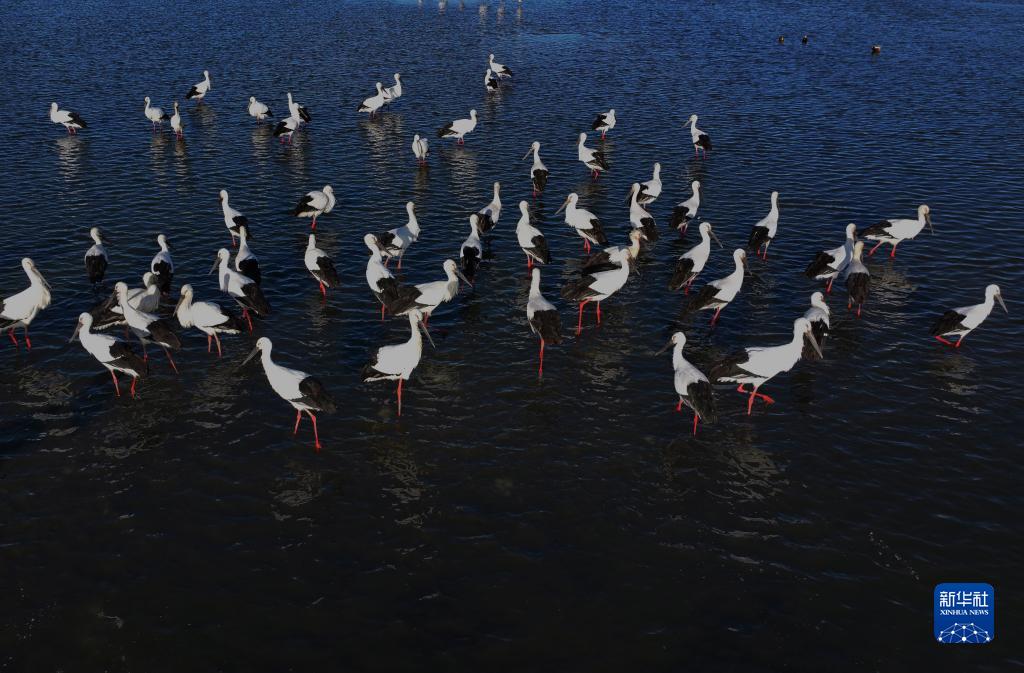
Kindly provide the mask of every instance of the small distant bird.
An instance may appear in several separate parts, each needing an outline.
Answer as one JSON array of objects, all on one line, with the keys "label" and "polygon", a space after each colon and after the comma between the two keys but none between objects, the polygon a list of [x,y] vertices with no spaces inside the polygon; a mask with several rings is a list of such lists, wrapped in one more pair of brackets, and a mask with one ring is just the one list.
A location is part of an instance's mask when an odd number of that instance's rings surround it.
[{"label": "small distant bird", "polygon": [[602,151],[586,147],[585,143],[587,138],[587,133],[580,133],[578,141],[578,158],[591,172],[594,179],[598,178],[601,172],[609,170],[609,166],[606,157]]},{"label": "small distant bird", "polygon": [[[937,340],[946,345],[959,348],[964,338],[986,320],[994,307],[996,300],[1008,315],[1008,310],[1003,300],[999,286],[995,284],[989,284],[985,289],[985,301],[980,304],[962,307],[946,311],[934,324],[931,329],[931,333]],[[955,343],[946,338],[959,337]]]},{"label": "small distant bird", "polygon": [[81,313],[75,331],[70,340],[79,339],[84,349],[111,373],[117,397],[121,396],[116,372],[121,372],[132,377],[131,396],[135,397],[136,385],[139,378],[144,378],[148,373],[148,364],[132,350],[129,344],[117,338],[92,332],[93,316],[88,313]]},{"label": "small distant bird", "polygon": [[308,415],[313,425],[316,451],[320,450],[322,446],[319,440],[316,416],[314,412],[334,412],[336,408],[335,402],[318,379],[302,371],[286,368],[274,362],[271,356],[273,345],[270,339],[261,336],[257,341],[254,349],[242,363],[241,367],[260,354],[265,375],[272,388],[280,397],[293,406],[297,412],[293,435],[297,434],[303,411]]},{"label": "small distant bird", "polygon": [[332,260],[324,251],[317,247],[315,235],[311,233],[308,237],[308,242],[304,257],[304,262],[307,269],[319,283],[320,292],[326,298],[326,288],[334,288],[340,286],[340,280]]},{"label": "small distant bird", "polygon": [[846,226],[846,239],[843,245],[833,249],[819,252],[805,270],[805,274],[808,278],[826,281],[826,293],[831,293],[832,285],[835,278],[844,271],[851,260],[857,233],[855,224],[851,223]]},{"label": "small distant bird", "polygon": [[632,228],[642,231],[645,239],[650,242],[656,241],[659,237],[656,224],[654,219],[650,212],[645,209],[638,201],[641,187],[639,183],[632,183],[629,204],[630,215],[629,216]]},{"label": "small distant bird", "polygon": [[378,81],[375,85],[377,93],[374,95],[365,99],[357,108],[357,112],[366,112],[372,117],[384,104],[386,98],[382,83]]},{"label": "small distant bird", "polygon": [[879,242],[869,251],[868,256],[872,256],[882,243],[887,243],[892,246],[890,258],[895,257],[896,248],[901,241],[914,239],[923,229],[927,225],[932,234],[934,234],[930,214],[930,208],[926,205],[920,205],[917,210],[918,214],[917,219],[898,219],[884,220],[860,232],[861,237],[870,240],[874,240]]},{"label": "small distant bird", "polygon": [[713,327],[716,323],[721,312],[736,296],[742,288],[747,262],[747,257],[745,251],[741,249],[736,249],[733,254],[735,268],[733,272],[727,276],[710,282],[692,297],[683,310],[683,316],[696,311],[713,309],[715,312],[710,322]]},{"label": "small distant bird", "polygon": [[196,100],[200,105],[207,94],[212,88],[212,84],[208,70],[203,70],[204,79],[198,83],[192,86],[186,95],[186,99]]},{"label": "small distant bird", "polygon": [[68,133],[73,135],[77,133],[77,130],[86,128],[89,126],[84,119],[75,112],[66,110],[60,110],[57,102],[51,103],[49,117],[52,123],[63,125]]},{"label": "small distant bird", "polygon": [[255,96],[250,96],[247,110],[249,115],[256,119],[257,123],[261,123],[266,119],[272,115],[272,111],[270,110],[269,106],[257,100]]},{"label": "small distant bird", "polygon": [[531,272],[531,285],[526,309],[527,321],[532,333],[536,334],[540,340],[539,352],[538,379],[542,378],[544,350],[546,344],[561,344],[561,327],[560,318],[556,307],[541,294],[540,288],[541,274],[539,268],[533,268]]},{"label": "small distant bird", "polygon": [[804,34],[801,39],[801,43],[805,45],[808,44],[809,40],[809,36],[806,34]]},{"label": "small distant bird", "polygon": [[362,377],[364,382],[384,380],[398,380],[397,396],[398,404],[398,416],[401,416],[403,382],[409,379],[413,371],[417,367],[422,355],[422,334],[433,343],[429,333],[423,325],[423,315],[417,309],[408,312],[411,332],[409,340],[403,343],[384,346],[376,350],[362,370]]},{"label": "small distant bird", "polygon": [[[795,320],[793,326],[793,336],[790,342],[777,346],[747,348],[726,358],[711,368],[708,376],[713,382],[725,381],[739,384],[736,391],[745,394],[749,394],[747,415],[750,415],[755,398],[761,398],[767,404],[774,404],[774,399],[758,392],[762,385],[781,373],[788,372],[800,360],[806,339],[821,357],[821,351],[814,337],[811,324],[806,318],[801,317]],[[752,390],[748,391],[743,387],[748,383],[752,385]]]},{"label": "small distant bird", "polygon": [[393,86],[384,88],[385,104],[389,105],[399,99],[403,94],[403,90],[400,73],[394,73],[394,79],[395,83]]},{"label": "small distant bird", "polygon": [[698,118],[697,114],[692,114],[689,119],[692,142],[695,152],[696,157],[699,149],[706,160],[708,154],[712,149],[712,143],[709,135],[701,130],[696,125]]},{"label": "small distant bird", "polygon": [[527,259],[527,267],[532,268],[534,264],[545,265],[550,263],[551,259],[550,251],[543,233],[531,224],[529,204],[523,199],[519,204],[521,215],[516,227],[517,240]]},{"label": "small distant bird", "polygon": [[577,207],[579,196],[575,193],[570,193],[556,212],[555,215],[565,210],[565,223],[574,229],[583,240],[585,249],[589,254],[591,247],[591,243],[604,246],[608,244],[608,240],[604,232],[599,219],[590,211]]},{"label": "small distant bird", "polygon": [[224,223],[230,234],[233,248],[237,244],[236,239],[239,235],[239,228],[243,226],[248,226],[248,220],[242,213],[232,207],[229,202],[229,195],[227,191],[223,189],[219,191],[219,199],[221,203]]},{"label": "small distant bird", "polygon": [[539,155],[540,145],[539,141],[534,141],[531,145],[530,149],[523,158],[524,160],[533,154],[533,163],[531,169],[532,196],[536,197],[544,192],[549,173],[546,167],[541,160]]},{"label": "small distant bird", "polygon": [[871,48],[871,54],[873,55],[877,55],[881,53],[881,46],[879,45],[873,45]]},{"label": "small distant bird", "polygon": [[174,272],[174,266],[166,236],[162,233],[157,235],[157,240],[160,250],[151,260],[150,270],[155,276],[157,286],[163,294],[169,294]]},{"label": "small distant bird", "polygon": [[420,166],[425,166],[427,163],[427,158],[429,151],[427,139],[417,134],[414,137],[412,144],[412,151]]},{"label": "small distant bird", "polygon": [[470,228],[471,230],[469,235],[462,244],[460,248],[460,259],[462,271],[470,281],[474,281],[476,273],[482,261],[483,253],[483,249],[480,236],[479,221],[479,217],[476,213],[469,217]]},{"label": "small distant bird", "polygon": [[752,227],[748,242],[748,249],[755,251],[758,255],[763,247],[763,252],[760,256],[766,260],[769,245],[773,241],[777,231],[779,212],[778,199],[779,193],[774,190],[771,194],[771,205],[769,213]]},{"label": "small distant bird", "polygon": [[183,125],[182,118],[180,114],[178,102],[176,100],[173,104],[173,113],[170,119],[170,125],[176,136],[179,140],[183,138]]},{"label": "small distant bird", "polygon": [[18,342],[14,332],[16,327],[22,326],[27,349],[31,351],[31,342],[28,329],[30,324],[39,313],[51,304],[51,289],[49,284],[38,270],[32,259],[26,257],[21,260],[22,267],[29,280],[30,284],[28,288],[6,298],[0,297],[0,332],[6,329],[13,344],[18,347]]},{"label": "small distant bird", "polygon": [[779,44],[784,44],[785,40],[785,36],[780,35],[777,40]]},{"label": "small distant bird", "polygon": [[333,188],[329,185],[325,185],[322,190],[314,190],[309,192],[301,199],[292,212],[293,216],[300,217],[312,217],[311,229],[315,230],[317,217],[324,214],[330,213],[336,203]]},{"label": "small distant bird", "polygon": [[300,125],[300,120],[292,115],[279,121],[275,127],[272,135],[278,138],[280,143],[291,143],[293,139],[293,135]]},{"label": "small distant bird", "polygon": [[489,67],[499,79],[511,78],[513,74],[511,69],[504,65],[494,61],[494,53],[489,54],[489,61],[488,63]]},{"label": "small distant bird", "polygon": [[479,216],[479,227],[481,234],[485,234],[494,229],[498,222],[501,210],[500,189],[500,183],[496,180],[493,184],[493,196],[491,201],[477,212]]},{"label": "small distant bird", "polygon": [[660,196],[662,189],[662,182],[660,176],[661,164],[657,162],[653,164],[653,171],[651,180],[640,183],[640,192],[638,196],[638,202],[643,205],[647,205],[654,202]]},{"label": "small distant bird", "polygon": [[90,282],[94,284],[102,282],[109,262],[107,253],[104,243],[106,242],[102,233],[98,227],[92,227],[90,230],[90,236],[94,243],[85,254],[84,261],[85,266]]},{"label": "small distant bird", "polygon": [[714,232],[710,222],[702,222],[699,227],[701,239],[699,243],[679,257],[668,286],[670,290],[684,289],[684,293],[688,294],[691,285],[704,268],[709,258],[711,247],[710,243],[712,238],[723,248],[722,244]]},{"label": "small distant bird", "polygon": [[375,238],[385,261],[385,267],[392,258],[398,257],[398,268],[401,269],[402,259],[412,244],[417,241],[421,231],[415,212],[415,203],[410,201],[406,203],[408,221],[405,225],[389,230],[385,233],[377,234]]},{"label": "small distant bird", "polygon": [[161,108],[151,106],[151,100],[149,96],[144,97],[145,104],[144,113],[146,118],[151,121],[152,128],[155,130],[161,127],[164,120],[168,120],[169,116]]},{"label": "small distant bird", "polygon": [[439,129],[437,133],[439,138],[457,138],[458,145],[464,144],[464,136],[474,130],[477,124],[477,114],[475,109],[471,109],[469,115],[469,119],[458,119]]},{"label": "small distant bird", "polygon": [[670,221],[670,226],[679,230],[680,235],[684,235],[687,230],[689,221],[695,219],[701,204],[701,183],[695,179],[691,184],[692,193],[691,197],[675,206]]},{"label": "small distant bird", "polygon": [[693,435],[696,436],[698,421],[703,420],[707,423],[717,422],[717,414],[712,387],[707,377],[683,357],[683,350],[686,343],[686,337],[682,330],[674,333],[669,341],[657,354],[661,354],[669,348],[673,347],[674,386],[679,399],[675,410],[680,413],[684,405],[693,411]]},{"label": "small distant bird", "polygon": [[616,124],[615,110],[611,108],[608,112],[598,114],[592,123],[592,130],[599,131],[601,132],[601,139],[604,140],[608,131],[612,130]]},{"label": "small distant bird", "polygon": [[[802,316],[810,322],[814,338],[818,345],[819,349],[823,350],[830,328],[830,310],[821,292],[814,292],[810,298],[811,305]],[[809,340],[805,336],[805,343],[802,354],[803,359],[813,360],[820,357],[819,352],[814,349]]]},{"label": "small distant bird", "polygon": [[180,290],[180,298],[175,310],[175,315],[180,325],[186,329],[192,327],[207,335],[208,347],[208,353],[211,353],[212,341],[216,341],[218,352],[218,357],[222,357],[222,350],[219,334],[228,334],[237,335],[246,330],[246,323],[236,316],[217,304],[212,302],[194,301],[194,290],[190,284],[184,284]]},{"label": "small distant bird", "polygon": [[862,241],[857,241],[854,246],[852,258],[846,269],[846,285],[848,292],[848,311],[852,308],[853,303],[857,304],[857,318],[861,316],[862,305],[867,300],[870,284],[870,273],[862,261],[862,256],[864,244]]},{"label": "small distant bird", "polygon": [[500,85],[498,79],[490,68],[488,68],[485,73],[484,84],[487,92],[491,93],[499,91]]},{"label": "small distant bird", "polygon": [[258,258],[252,251],[247,243],[250,237],[247,225],[238,226],[239,239],[238,250],[235,259],[235,266],[236,270],[253,280],[258,286],[261,282],[261,271]]}]

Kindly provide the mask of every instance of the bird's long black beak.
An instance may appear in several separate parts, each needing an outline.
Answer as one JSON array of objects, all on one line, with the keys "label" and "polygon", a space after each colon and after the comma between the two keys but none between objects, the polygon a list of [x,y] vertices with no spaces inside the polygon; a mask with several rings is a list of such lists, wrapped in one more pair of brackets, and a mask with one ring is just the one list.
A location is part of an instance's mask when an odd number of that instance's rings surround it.
[{"label": "bird's long black beak", "polygon": [[806,331],[806,336],[811,345],[820,358],[824,359],[823,353],[819,344],[817,340],[811,330]]},{"label": "bird's long black beak", "polygon": [[249,354],[235,369],[235,371],[238,371],[251,361],[260,351],[259,345],[252,350]]},{"label": "bird's long black beak", "polygon": [[930,214],[930,213],[925,215],[925,219],[928,226],[931,234],[934,235],[934,230],[931,219]]},{"label": "bird's long black beak", "polygon": [[716,241],[720,247],[720,248],[724,248],[723,244],[714,232],[712,228],[709,231],[710,236]]},{"label": "bird's long black beak", "polygon": [[433,341],[428,329],[421,319],[419,322],[419,326],[423,333],[426,337],[432,347],[436,349],[436,345]]},{"label": "bird's long black beak", "polygon": [[219,266],[220,260],[219,255],[215,260],[208,273],[208,275],[212,274],[217,267]]},{"label": "bird's long black beak", "polygon": [[71,337],[67,343],[71,343],[75,341],[79,334],[82,325],[79,321]]},{"label": "bird's long black beak", "polygon": [[456,268],[455,273],[460,279],[471,287],[473,286],[473,283],[460,271]]},{"label": "bird's long black beak", "polygon": [[671,338],[670,338],[666,344],[658,351],[654,354],[656,355],[660,355],[669,349],[673,344],[673,342]]},{"label": "bird's long black beak", "polygon": [[567,206],[570,200],[566,199],[560,207],[556,210],[554,214],[557,215],[563,211]]},{"label": "bird's long black beak", "polygon": [[996,298],[1002,308],[1003,308],[1004,312],[1008,314],[1008,310],[1001,296],[1002,295],[997,293]]}]

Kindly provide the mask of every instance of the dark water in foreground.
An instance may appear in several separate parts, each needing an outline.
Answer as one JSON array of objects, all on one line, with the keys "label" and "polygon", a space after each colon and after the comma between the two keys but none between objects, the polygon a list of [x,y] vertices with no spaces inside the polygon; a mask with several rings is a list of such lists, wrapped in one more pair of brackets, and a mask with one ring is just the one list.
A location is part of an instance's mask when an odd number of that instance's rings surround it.
[{"label": "dark water in foreground", "polygon": [[[36,320],[31,355],[0,344],[0,671],[327,670],[1004,670],[1021,666],[1021,469],[1012,432],[1018,430],[1021,315],[1021,5],[1006,3],[523,3],[437,7],[436,3],[203,3],[199,5],[12,2],[1,8],[3,161],[0,283],[6,296],[24,285],[17,259],[31,254],[55,288],[53,305]],[[638,277],[604,306],[605,323],[549,351],[541,384],[523,311],[528,284],[513,232],[516,201],[529,197],[527,149],[536,138],[553,176],[538,212],[556,258],[543,283],[549,299],[575,273],[580,244],[552,214],[568,191],[578,191],[618,241],[625,236],[627,186],[662,161],[666,191],[652,210],[662,223],[693,177],[706,186],[705,212],[728,248],[714,253],[704,280],[722,276],[775,188],[783,194],[780,234],[712,335],[703,316],[687,326],[690,358],[702,366],[732,347],[783,342],[816,286],[799,273],[816,250],[837,244],[848,221],[864,225],[930,204],[937,233],[903,245],[896,260],[872,259],[873,292],[862,321],[846,318],[841,290],[826,360],[783,375],[766,387],[778,403],[747,418],[741,396],[720,391],[721,421],[692,438],[686,415],[675,415],[669,355],[653,356],[673,329],[681,299],[664,291],[675,257],[692,242],[667,235],[645,254]],[[180,282],[191,282],[202,299],[216,296],[209,264],[226,239],[216,195],[222,187],[251,219],[274,316],[260,325],[282,363],[315,372],[341,402],[338,414],[322,417],[323,453],[290,434],[293,411],[273,394],[259,368],[232,372],[252,341],[228,338],[226,359],[213,361],[192,332],[173,378],[160,357],[138,400],[114,399],[107,374],[77,345],[67,346],[76,315],[96,300],[80,268],[89,226],[100,225],[113,237],[110,277],[138,283],[162,230],[171,238]],[[493,179],[505,185],[505,210],[480,282],[432,320],[438,348],[427,352],[396,420],[392,385],[361,385],[357,374],[372,347],[407,338],[405,321],[380,322],[363,278],[362,234],[404,223],[403,201],[416,200],[425,232],[405,261],[409,281],[434,280],[466,234],[465,214],[485,204]],[[997,639],[989,646],[958,649],[931,642],[931,589],[940,581],[990,581],[998,590]],[[302,192],[333,183],[340,203],[322,225],[321,245],[337,260],[345,285],[323,305],[301,264],[307,226],[285,214]],[[995,314],[957,353],[936,346],[926,331],[937,310],[980,301],[985,283],[1001,283],[1012,315]],[[187,140],[152,134],[141,112],[145,94],[168,110],[208,68],[215,87],[202,111],[186,105]],[[244,115],[249,94],[283,114],[288,89],[313,111],[314,123],[286,149]],[[574,136],[609,106],[621,120],[605,145],[613,170],[595,185],[575,161]],[[393,111],[372,122],[354,113],[357,103],[399,70],[407,93]],[[439,143],[433,130],[474,106],[482,121],[464,149]],[[516,71],[515,85],[486,101],[482,81],[488,51]],[[683,121],[694,111],[716,143],[710,162],[693,162]],[[52,99],[83,114],[93,128],[71,139],[45,117]],[[407,147],[414,132],[431,136],[431,168],[418,172]]]}]

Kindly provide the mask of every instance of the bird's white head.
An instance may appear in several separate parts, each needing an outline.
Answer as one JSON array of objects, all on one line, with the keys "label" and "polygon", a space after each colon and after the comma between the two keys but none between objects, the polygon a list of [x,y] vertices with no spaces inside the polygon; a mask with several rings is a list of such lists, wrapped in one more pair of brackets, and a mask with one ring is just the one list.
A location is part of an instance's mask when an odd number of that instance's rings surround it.
[{"label": "bird's white head", "polygon": [[366,246],[373,252],[379,252],[378,239],[374,234],[366,234],[363,239]]},{"label": "bird's white head", "polygon": [[854,223],[849,223],[846,227],[846,235],[848,239],[856,239],[856,234],[857,228]]},{"label": "bird's white head", "polygon": [[610,116],[614,116],[615,114],[615,109],[609,109],[608,115]]},{"label": "bird's white head", "polygon": [[408,201],[406,204],[406,209],[409,216],[414,217],[415,205],[413,201]]},{"label": "bird's white head", "polygon": [[691,114],[691,115],[688,120],[689,124],[693,125],[697,122],[698,118],[699,117],[695,114]]},{"label": "bird's white head", "polygon": [[741,249],[735,249],[733,255],[734,261],[737,266],[741,266],[745,268],[747,265],[747,256],[745,250]]},{"label": "bird's white head", "polygon": [[219,197],[222,202],[226,202],[228,199],[228,192],[225,190],[221,189],[219,192]]},{"label": "bird's white head", "polygon": [[394,73],[394,78],[397,84],[401,79],[401,77],[400,73]]},{"label": "bird's white head", "polygon": [[643,237],[643,231],[640,229],[632,229],[628,236],[631,242],[630,250],[632,251],[634,248],[638,249],[641,241]]},{"label": "bird's white head", "polygon": [[144,97],[144,101],[147,106],[150,105],[151,101],[151,99],[149,96],[145,96],[147,97]]},{"label": "bird's white head", "polygon": [[157,278],[155,273],[150,272],[144,273],[142,278],[143,286],[147,288],[153,286],[155,286]]},{"label": "bird's white head", "polygon": [[659,355],[674,346],[677,346],[680,351],[681,351],[686,342],[686,335],[681,331],[677,331],[672,335],[668,341],[655,355]]},{"label": "bird's white head", "polygon": [[246,225],[240,225],[238,229],[239,233],[239,236],[242,241],[246,241],[252,237],[249,234],[248,229]]},{"label": "bird's white head", "polygon": [[183,284],[180,289],[180,293],[181,297],[190,297],[194,296],[194,290],[190,284]]},{"label": "bird's white head", "polygon": [[489,55],[489,61],[493,61],[494,59],[494,55],[495,54],[491,53]]},{"label": "bird's white head", "polygon": [[383,87],[382,83],[377,81],[375,85],[378,92],[378,93],[382,91]]},{"label": "bird's white head", "polygon": [[93,324],[93,319],[92,315],[86,312],[84,312],[79,315],[76,327],[68,343],[75,341],[74,340],[78,337],[80,330],[85,329],[87,333]]},{"label": "bird's white head", "polygon": [[334,191],[332,186],[330,185],[325,185],[322,191],[326,194],[331,195],[333,195]]},{"label": "bird's white head", "polygon": [[58,103],[54,102],[52,103],[51,104],[51,111],[54,112],[59,108]]},{"label": "bird's white head", "polygon": [[157,235],[157,242],[160,247],[164,250],[168,250],[169,248],[167,241],[167,237],[162,233]]},{"label": "bird's white head", "polygon": [[926,205],[921,205],[918,209],[919,218],[923,218],[929,228],[930,232],[934,235],[934,229],[932,225],[930,214],[930,207]]},{"label": "bird's white head", "polygon": [[701,188],[701,184],[699,181],[695,180],[691,182],[691,188],[694,193],[698,193]]},{"label": "bird's white head", "polygon": [[469,216],[469,221],[470,225],[473,232],[479,234],[479,216],[475,213]]},{"label": "bird's white head", "polygon": [[631,194],[635,194],[634,195],[640,191],[640,184],[636,182],[633,182],[630,189],[631,190]]},{"label": "bird's white head", "polygon": [[120,299],[126,298],[128,289],[127,284],[122,281],[120,281],[115,284],[114,289],[116,296]]},{"label": "bird's white head", "polygon": [[307,249],[311,249],[316,247],[316,239],[315,234],[310,233],[308,237]]},{"label": "bird's white head", "polygon": [[418,134],[414,134],[414,143],[419,142],[420,139],[420,135]]},{"label": "bird's white head", "polygon": [[102,235],[100,229],[97,227],[92,227],[90,230],[90,236],[94,242],[98,244],[102,243]]},{"label": "bird's white head", "polygon": [[477,117],[477,112],[475,109],[471,109],[470,112],[470,118],[474,121],[476,121]]},{"label": "bird's white head", "polygon": [[857,241],[854,246],[853,253],[853,257],[858,260],[862,257],[864,246],[864,241]]},{"label": "bird's white head", "polygon": [[250,96],[249,98],[249,102],[251,103],[255,103],[256,101],[256,100],[255,96]]},{"label": "bird's white head", "polygon": [[993,299],[999,302],[1004,311],[1008,314],[1008,310],[1001,295],[1001,290],[999,286],[995,284],[991,284],[986,287],[985,296],[986,294],[986,301],[992,301]]},{"label": "bird's white head", "polygon": [[578,140],[578,144],[582,146],[585,142],[587,138],[587,134],[581,132],[579,135]]},{"label": "bird's white head", "polygon": [[529,215],[529,203],[525,200],[521,200],[518,205],[522,215],[527,216]]},{"label": "bird's white head", "polygon": [[255,356],[261,352],[268,358],[272,350],[272,343],[270,339],[266,337],[261,337],[256,342],[253,349],[241,364],[235,369],[239,369],[252,360]]},{"label": "bird's white head", "polygon": [[776,190],[771,193],[771,200],[773,204],[777,204],[779,194]]},{"label": "bird's white head", "polygon": [[21,260],[21,262],[23,269],[26,273],[33,271],[36,269],[34,262],[31,258],[26,257]]},{"label": "bird's white head", "polygon": [[207,69],[203,71],[204,75],[204,78],[208,80],[210,79],[210,75]]},{"label": "bird's white head", "polygon": [[812,306],[823,309],[828,311],[828,307],[822,292],[818,291],[812,294],[810,302]]},{"label": "bird's white head", "polygon": [[495,198],[499,197],[500,189],[500,182],[496,181],[493,184],[493,190]]},{"label": "bird's white head", "polygon": [[578,200],[578,194],[574,193],[570,193],[566,198],[562,205],[556,210],[555,215],[570,207],[575,207]]},{"label": "bird's white head", "polygon": [[661,166],[660,162],[655,162],[653,166],[653,176],[658,177],[660,173],[661,167]]}]

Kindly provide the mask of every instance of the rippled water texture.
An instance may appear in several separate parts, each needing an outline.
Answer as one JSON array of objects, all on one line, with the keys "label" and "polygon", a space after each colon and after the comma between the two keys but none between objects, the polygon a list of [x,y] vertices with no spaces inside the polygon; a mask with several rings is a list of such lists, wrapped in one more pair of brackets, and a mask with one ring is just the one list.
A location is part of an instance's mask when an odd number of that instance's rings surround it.
[{"label": "rippled water texture", "polygon": [[[10,671],[354,670],[1004,670],[1024,664],[1011,632],[1022,611],[1019,452],[1022,299],[1021,5],[977,2],[759,3],[466,3],[311,2],[107,3],[6,2],[0,10],[2,161],[0,188],[0,295],[24,287],[18,259],[30,254],[54,287],[54,303],[34,322],[31,354],[0,344],[0,667]],[[800,274],[815,251],[839,244],[847,221],[865,225],[930,204],[936,230],[869,262],[874,285],[862,320],[848,318],[839,289],[825,362],[801,365],[765,386],[778,403],[746,417],[744,397],[719,390],[720,420],[691,438],[688,414],[675,414],[670,357],[652,355],[679,324],[680,297],[665,290],[676,256],[689,246],[664,226],[694,177],[705,185],[705,214],[727,246],[714,252],[703,280],[723,276],[774,189],[782,193],[780,229],[767,263],[753,259],[744,290],[710,333],[706,314],[685,323],[688,356],[701,367],[738,346],[782,343],[817,285]],[[291,408],[274,395],[258,366],[235,372],[251,337],[225,338],[225,360],[208,357],[199,333],[188,333],[175,378],[160,355],[137,400],[115,399],[107,374],[70,337],[78,313],[98,300],[81,267],[92,224],[111,236],[109,279],[137,284],[163,231],[171,240],[179,282],[192,282],[200,299],[218,298],[209,266],[227,240],[216,194],[223,188],[250,219],[273,315],[258,325],[281,363],[315,373],[340,402],[337,414],[320,416],[324,451],[313,453],[309,424],[293,439]],[[604,324],[547,351],[543,383],[523,312],[529,284],[513,232],[517,200],[530,197],[525,151],[536,138],[552,174],[535,211],[555,255],[542,286],[570,324],[576,313],[557,293],[577,270],[581,245],[553,212],[570,190],[602,218],[615,243],[627,234],[627,187],[662,162],[665,193],[652,209],[663,230],[624,290],[603,305]],[[406,281],[434,281],[467,233],[466,215],[488,202],[492,181],[502,181],[505,209],[479,282],[430,321],[438,348],[426,351],[396,419],[393,384],[363,385],[358,373],[372,348],[407,338],[405,320],[381,322],[363,277],[363,233],[404,224],[404,201],[416,201],[424,233],[405,261]],[[931,590],[940,581],[990,581],[999,593],[996,641],[962,651],[931,642]],[[308,225],[287,214],[300,195],[330,182],[339,204],[320,226],[320,245],[336,259],[344,285],[323,304],[301,261]],[[954,353],[930,340],[927,327],[942,309],[978,302],[988,282],[1002,285],[1011,314],[996,313]],[[313,123],[285,148],[244,114],[251,94],[283,116],[288,89],[313,112]],[[142,113],[144,95],[169,110],[206,68],[214,80],[207,106],[184,105],[185,141],[151,132]],[[575,159],[575,136],[610,106],[620,121],[604,145],[612,171],[594,183]],[[355,113],[357,104],[397,70],[407,95],[378,121]],[[437,140],[434,131],[474,107],[481,121],[463,149]],[[515,83],[488,99],[481,84],[489,51],[515,71]],[[710,161],[694,161],[684,123],[693,112],[715,141]],[[86,117],[90,129],[70,138],[46,117],[51,100]],[[408,148],[414,132],[431,138],[430,168],[419,172]]]}]

